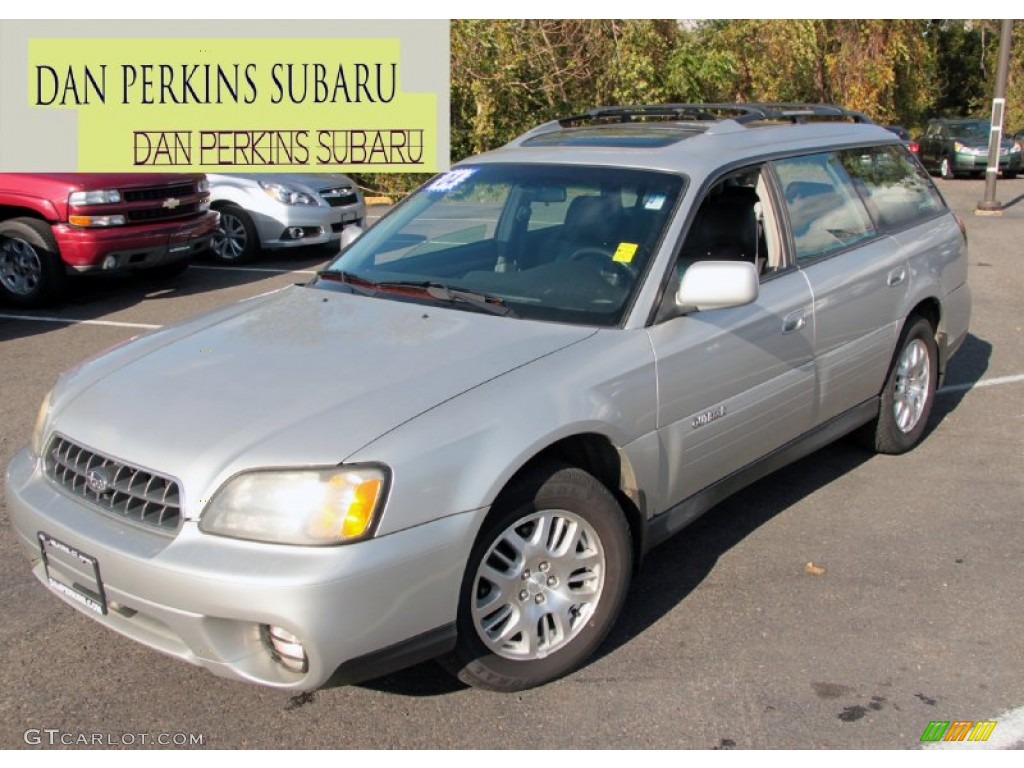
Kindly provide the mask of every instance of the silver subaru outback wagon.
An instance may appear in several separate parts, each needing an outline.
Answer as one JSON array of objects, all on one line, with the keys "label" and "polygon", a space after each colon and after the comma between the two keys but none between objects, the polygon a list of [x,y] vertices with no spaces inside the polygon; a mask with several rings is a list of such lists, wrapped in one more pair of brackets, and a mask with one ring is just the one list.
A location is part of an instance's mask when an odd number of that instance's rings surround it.
[{"label": "silver subaru outback wagon", "polygon": [[6,508],[39,580],[61,599],[117,632],[221,675],[285,689],[312,689],[327,681],[356,681],[435,656],[471,685],[508,692],[542,684],[580,667],[602,641],[624,605],[631,576],[645,553],[735,490],[846,433],[856,431],[873,450],[898,455],[921,440],[945,365],[967,334],[970,308],[965,234],[920,165],[891,133],[835,106],[746,104],[605,108],[540,126],[496,151],[466,160],[429,182],[356,240],[311,282],[257,297],[139,337],[62,375],[42,405],[31,442],[6,468]]}]

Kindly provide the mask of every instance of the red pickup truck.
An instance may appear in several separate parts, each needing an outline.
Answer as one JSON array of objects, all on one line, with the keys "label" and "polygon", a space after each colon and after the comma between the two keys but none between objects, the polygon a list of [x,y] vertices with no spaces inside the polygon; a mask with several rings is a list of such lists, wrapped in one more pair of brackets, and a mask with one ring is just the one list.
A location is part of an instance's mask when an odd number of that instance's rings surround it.
[{"label": "red pickup truck", "polygon": [[0,299],[21,306],[37,306],[60,297],[65,289],[67,274],[140,270],[168,277],[185,270],[194,254],[206,249],[218,223],[218,214],[210,210],[208,182],[203,174],[73,174],[11,174],[0,174]]}]

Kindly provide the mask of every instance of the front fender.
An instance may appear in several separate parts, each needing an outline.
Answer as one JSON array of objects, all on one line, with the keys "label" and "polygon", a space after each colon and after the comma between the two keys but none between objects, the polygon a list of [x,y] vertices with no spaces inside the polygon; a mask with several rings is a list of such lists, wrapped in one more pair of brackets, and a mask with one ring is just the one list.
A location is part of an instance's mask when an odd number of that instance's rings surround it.
[{"label": "front fender", "polygon": [[[428,411],[349,456],[345,462],[385,462],[394,472],[389,496],[377,533],[382,536],[458,512],[488,507],[517,471],[550,445],[576,434],[599,434],[620,450],[656,429],[656,379],[653,353],[646,333],[642,330],[604,330],[584,341],[502,375]],[[637,477],[650,477],[651,467],[632,468]]]}]

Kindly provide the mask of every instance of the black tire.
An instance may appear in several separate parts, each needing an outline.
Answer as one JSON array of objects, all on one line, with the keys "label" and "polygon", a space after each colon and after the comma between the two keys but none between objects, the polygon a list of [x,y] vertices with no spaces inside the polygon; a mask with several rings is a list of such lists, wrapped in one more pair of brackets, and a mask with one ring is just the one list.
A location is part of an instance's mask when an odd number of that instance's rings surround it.
[{"label": "black tire", "polygon": [[939,173],[942,178],[948,180],[956,179],[956,176],[952,164],[948,155],[944,155],[940,160]]},{"label": "black tire", "polygon": [[167,280],[172,279],[180,275],[186,271],[190,265],[190,259],[185,259],[177,261],[163,264],[143,270],[141,274],[157,280]]},{"label": "black tire", "polygon": [[[584,470],[565,466],[549,466],[531,474],[504,492],[495,504],[473,547],[463,580],[458,607],[458,641],[454,653],[443,662],[461,681],[479,688],[508,692],[528,689],[554,680],[578,668],[601,644],[619,614],[626,595],[632,571],[632,550],[629,528],[621,508],[609,490]],[[503,591],[480,570],[486,562],[502,580]],[[508,560],[515,548],[509,541],[523,543],[516,565]],[[496,635],[485,641],[487,627]],[[519,631],[500,632],[507,627]]]},{"label": "black tire", "polygon": [[29,217],[21,217],[0,221],[0,296],[9,303],[23,307],[37,307],[59,299],[65,292],[67,279],[64,265],[60,257],[56,241],[48,222]]},{"label": "black tire", "polygon": [[1006,180],[1011,180],[1016,179],[1018,175],[1018,171],[1005,171],[1002,177]]},{"label": "black tire", "polygon": [[885,454],[901,454],[913,448],[923,437],[934,401],[938,375],[938,360],[934,329],[929,321],[922,317],[910,316],[900,338],[880,399],[880,412],[877,420],[865,426],[861,432],[862,441],[872,450]]},{"label": "black tire", "polygon": [[215,261],[226,264],[248,263],[255,259],[260,253],[259,237],[251,217],[244,209],[234,205],[224,205],[218,209],[220,216],[220,223],[211,240],[210,247],[210,255]]}]

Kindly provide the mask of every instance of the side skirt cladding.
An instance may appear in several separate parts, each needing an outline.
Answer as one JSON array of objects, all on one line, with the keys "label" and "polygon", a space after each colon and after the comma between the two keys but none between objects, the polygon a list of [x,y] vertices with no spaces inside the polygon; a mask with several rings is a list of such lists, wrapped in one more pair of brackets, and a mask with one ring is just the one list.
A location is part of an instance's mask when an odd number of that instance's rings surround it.
[{"label": "side skirt cladding", "polygon": [[769,474],[818,450],[876,418],[879,412],[880,398],[874,397],[839,415],[741,469],[696,493],[668,510],[647,521],[644,536],[643,549],[645,553],[662,543],[693,522],[710,509],[730,496]]}]

